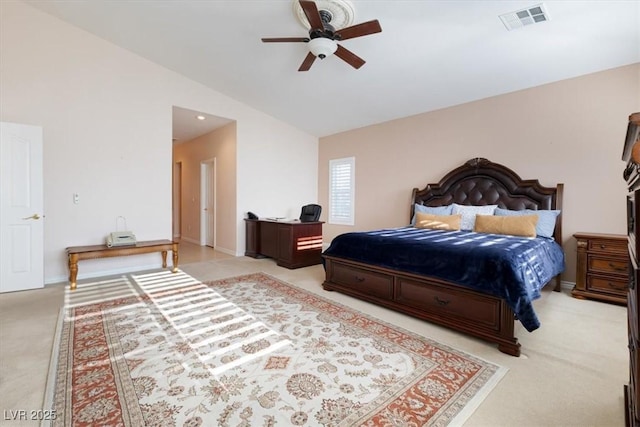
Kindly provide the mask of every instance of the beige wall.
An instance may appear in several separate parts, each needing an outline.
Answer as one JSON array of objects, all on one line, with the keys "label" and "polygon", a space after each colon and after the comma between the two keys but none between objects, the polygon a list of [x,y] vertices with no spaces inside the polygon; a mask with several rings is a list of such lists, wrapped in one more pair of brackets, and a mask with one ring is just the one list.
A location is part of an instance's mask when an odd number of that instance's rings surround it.
[{"label": "beige wall", "polygon": [[624,165],[621,158],[628,117],[632,112],[640,111],[640,64],[619,68],[380,124],[321,138],[319,153],[319,200],[321,205],[328,206],[328,164],[330,159],[352,156],[356,159],[355,226],[324,225],[324,241],[329,242],[338,234],[343,232],[404,225],[408,223],[411,190],[439,180],[448,171],[475,157],[483,157],[510,167],[524,179],[538,178],[543,185],[565,184],[563,218],[563,237],[567,263],[564,280],[575,281],[575,242],[571,234],[581,231],[625,234],[625,201],[626,189],[622,174]]},{"label": "beige wall", "polygon": [[[0,120],[42,126],[44,139],[44,267],[46,283],[65,281],[68,276],[65,247],[102,243],[109,232],[114,231],[116,216],[123,215],[139,240],[170,239],[172,235],[172,107],[177,106],[236,121],[235,167],[237,172],[235,188],[235,205],[224,216],[231,225],[221,231],[235,237],[235,244],[228,243],[239,255],[244,252],[244,216],[246,211],[263,209],[266,215],[298,211],[304,202],[317,200],[317,138],[196,82],[53,17],[19,1],[2,0],[0,9]],[[79,268],[79,279],[148,268],[157,268],[160,264],[159,253],[140,256],[81,261]],[[73,193],[80,195],[80,204],[73,204]]]},{"label": "beige wall", "polygon": [[216,220],[215,225],[216,249],[232,254],[236,253],[236,220],[235,216],[236,196],[236,123],[234,122],[190,141],[174,145],[173,152],[173,161],[181,163],[182,177],[182,192],[181,209],[182,223],[181,238],[196,243],[200,243],[201,223],[200,219],[201,209],[201,166],[203,162],[215,160],[216,166]]}]

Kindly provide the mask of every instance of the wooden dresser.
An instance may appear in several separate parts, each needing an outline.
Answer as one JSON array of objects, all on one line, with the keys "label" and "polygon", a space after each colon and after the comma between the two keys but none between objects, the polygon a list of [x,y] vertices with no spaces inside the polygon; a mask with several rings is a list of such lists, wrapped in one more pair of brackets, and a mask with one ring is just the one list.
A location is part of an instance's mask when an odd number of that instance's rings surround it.
[{"label": "wooden dresser", "polygon": [[640,281],[639,259],[640,255],[640,204],[640,113],[635,113],[630,116],[624,147],[622,159],[626,164],[623,177],[627,183],[629,193],[626,200],[627,210],[627,225],[628,251],[630,260],[628,292],[627,297],[628,332],[629,364],[629,382],[624,387],[625,415],[626,426],[640,426],[640,322],[638,317],[639,293],[637,288]]},{"label": "wooden dresser", "polygon": [[577,242],[577,261],[576,284],[572,292],[573,296],[579,298],[587,298],[622,304],[627,304],[627,290],[629,278],[628,270],[629,260],[626,235],[587,233],[577,233],[573,235]]}]

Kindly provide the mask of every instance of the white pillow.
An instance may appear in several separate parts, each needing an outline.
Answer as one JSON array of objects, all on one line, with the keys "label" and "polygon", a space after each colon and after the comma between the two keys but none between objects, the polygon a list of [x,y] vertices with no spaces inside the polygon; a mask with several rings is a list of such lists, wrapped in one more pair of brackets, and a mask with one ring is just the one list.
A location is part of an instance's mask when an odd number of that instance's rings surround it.
[{"label": "white pillow", "polygon": [[484,215],[493,215],[497,205],[472,206],[460,205],[453,202],[453,207],[452,214],[461,214],[462,216],[460,226],[460,230],[473,230],[475,223],[475,218],[477,214]]}]

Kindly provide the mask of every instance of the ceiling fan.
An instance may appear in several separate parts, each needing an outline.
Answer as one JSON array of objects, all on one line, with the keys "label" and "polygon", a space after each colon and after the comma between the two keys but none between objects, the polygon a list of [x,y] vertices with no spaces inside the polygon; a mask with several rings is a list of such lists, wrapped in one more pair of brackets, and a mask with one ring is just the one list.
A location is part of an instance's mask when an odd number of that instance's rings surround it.
[{"label": "ceiling fan", "polygon": [[373,20],[336,30],[330,23],[333,17],[330,11],[322,9],[318,10],[315,1],[300,0],[299,3],[310,26],[308,37],[262,38],[264,43],[279,42],[298,42],[309,43],[309,52],[302,63],[298,71],[308,71],[317,57],[323,59],[334,54],[356,69],[365,64],[364,60],[336,42],[381,32],[382,30],[378,20]]}]

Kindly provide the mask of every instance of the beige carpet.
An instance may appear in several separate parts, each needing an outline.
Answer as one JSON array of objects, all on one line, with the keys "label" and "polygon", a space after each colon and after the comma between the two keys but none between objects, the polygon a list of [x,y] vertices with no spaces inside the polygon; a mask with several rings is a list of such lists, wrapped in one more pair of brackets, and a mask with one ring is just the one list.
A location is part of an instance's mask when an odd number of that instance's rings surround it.
[{"label": "beige carpet", "polygon": [[83,283],[74,293],[68,292],[54,346],[46,408],[57,415],[53,425],[205,426],[266,425],[333,426],[377,425],[435,426],[462,425],[505,374],[505,368],[402,329],[260,272],[204,283],[184,273],[154,272],[106,281]]},{"label": "beige carpet", "polygon": [[[534,305],[542,323],[541,328],[529,334],[520,325],[516,324],[516,334],[522,345],[522,357],[516,358],[500,353],[495,345],[334,292],[323,291],[321,285],[325,273],[320,265],[294,270],[278,267],[273,260],[231,256],[208,250],[217,256],[213,259],[203,253],[207,248],[182,243],[181,248],[181,269],[193,277],[206,281],[263,271],[306,290],[417,334],[494,362],[509,369],[507,374],[464,424],[465,427],[570,427],[624,427],[623,386],[629,379],[626,313],[626,307],[594,301],[574,299],[570,294],[570,284],[565,283],[561,294],[545,290]],[[12,427],[32,427],[40,425],[38,419],[4,420],[4,413],[9,418],[12,411],[23,411],[28,415],[42,409],[56,323],[60,309],[64,305],[68,283],[64,281],[38,290],[0,294],[0,413],[3,417],[0,424]],[[119,274],[102,278],[105,282],[130,275]],[[97,280],[86,278],[80,284]],[[190,254],[191,247],[196,251]]]}]

